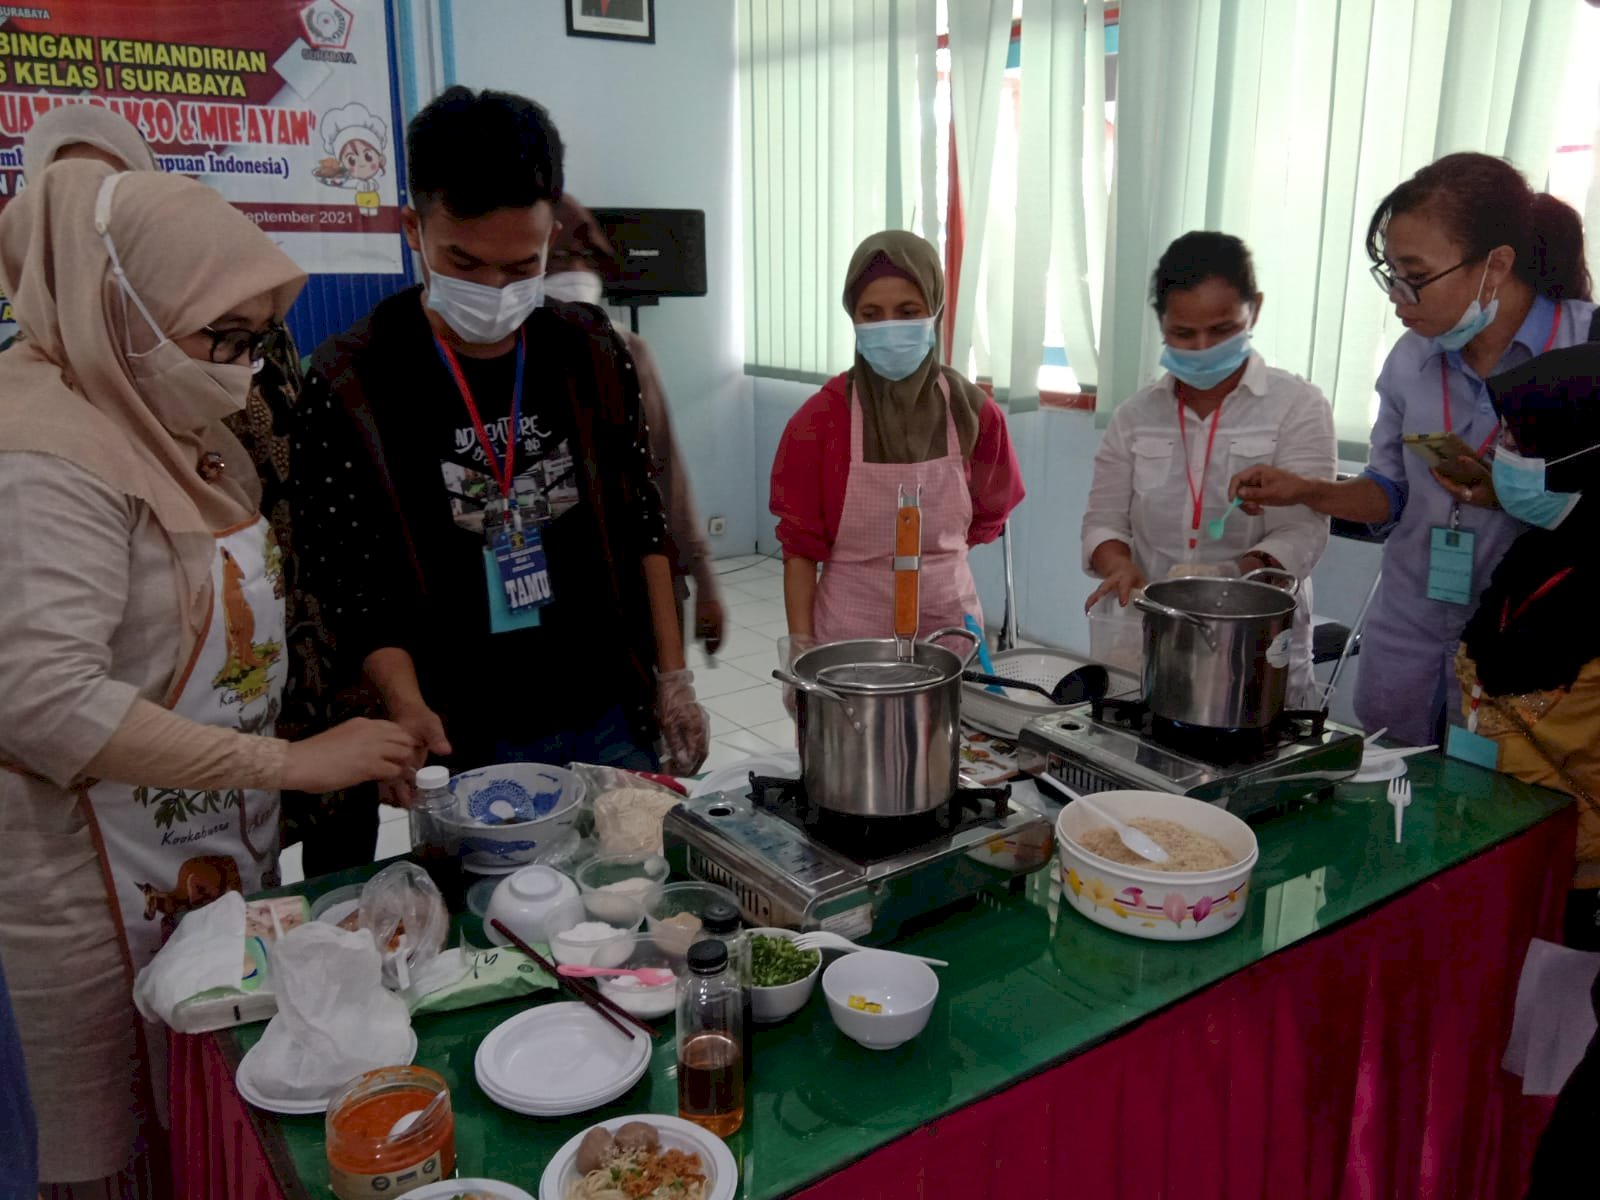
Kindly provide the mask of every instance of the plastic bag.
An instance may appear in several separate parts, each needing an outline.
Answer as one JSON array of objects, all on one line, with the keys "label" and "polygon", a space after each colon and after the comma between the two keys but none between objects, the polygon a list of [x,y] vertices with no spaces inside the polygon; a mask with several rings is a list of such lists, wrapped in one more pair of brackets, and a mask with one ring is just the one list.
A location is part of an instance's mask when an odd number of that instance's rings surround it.
[{"label": "plastic bag", "polygon": [[408,990],[413,980],[443,951],[449,932],[449,916],[439,890],[421,867],[402,861],[379,872],[362,889],[359,907],[359,927],[371,932],[383,961],[384,985],[396,990]]},{"label": "plastic bag", "polygon": [[295,929],[276,944],[272,957],[279,1009],[252,1052],[253,1081],[263,1094],[282,1099],[324,1098],[351,1079],[367,1071],[408,1061],[412,1046],[409,1015],[403,1001],[381,988],[378,955],[369,939],[324,923],[313,923]]},{"label": "plastic bag", "polygon": [[405,996],[412,1015],[452,1011],[519,997],[555,987],[557,982],[520,951],[507,947],[482,950],[451,950],[441,957],[460,956],[463,968],[453,981],[438,987]]}]

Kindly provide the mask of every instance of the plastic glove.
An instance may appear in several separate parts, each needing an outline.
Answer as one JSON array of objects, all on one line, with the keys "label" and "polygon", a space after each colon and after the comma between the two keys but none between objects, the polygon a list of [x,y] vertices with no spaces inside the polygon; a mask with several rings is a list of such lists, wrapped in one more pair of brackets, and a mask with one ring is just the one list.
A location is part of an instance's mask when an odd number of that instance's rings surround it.
[{"label": "plastic glove", "polygon": [[[779,667],[786,672],[792,672],[794,661],[802,654],[818,645],[817,639],[813,635],[793,634],[777,639],[777,650]],[[797,708],[796,692],[793,687],[785,685],[783,691],[783,705],[792,719],[796,716]]]},{"label": "plastic glove", "polygon": [[697,702],[693,686],[693,672],[687,669],[658,673],[656,687],[656,715],[667,751],[663,766],[671,774],[680,776],[693,775],[704,762],[709,752],[708,716]]}]

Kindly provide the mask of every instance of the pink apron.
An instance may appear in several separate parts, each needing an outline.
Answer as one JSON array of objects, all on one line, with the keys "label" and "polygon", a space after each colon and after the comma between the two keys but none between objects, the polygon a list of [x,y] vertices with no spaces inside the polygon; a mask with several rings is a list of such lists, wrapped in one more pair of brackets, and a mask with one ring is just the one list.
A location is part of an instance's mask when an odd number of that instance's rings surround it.
[{"label": "pink apron", "polygon": [[969,613],[982,625],[982,612],[968,560],[968,538],[973,512],[965,466],[955,425],[950,413],[948,381],[941,377],[938,382],[946,407],[947,456],[917,464],[864,462],[862,407],[852,387],[850,465],[841,519],[829,560],[824,563],[814,600],[813,627],[818,642],[890,637],[894,631],[894,582],[893,557],[899,490],[902,485],[922,487],[921,513],[923,534],[920,588],[920,633],[924,636],[942,627],[960,627]]}]

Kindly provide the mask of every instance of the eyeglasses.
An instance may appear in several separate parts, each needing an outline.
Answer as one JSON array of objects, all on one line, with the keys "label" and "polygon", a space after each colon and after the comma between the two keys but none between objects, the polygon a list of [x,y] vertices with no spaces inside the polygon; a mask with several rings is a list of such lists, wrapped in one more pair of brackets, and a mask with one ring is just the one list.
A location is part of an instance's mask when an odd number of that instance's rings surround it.
[{"label": "eyeglasses", "polygon": [[212,363],[226,364],[237,363],[242,357],[253,364],[260,364],[269,349],[273,348],[284,332],[284,325],[274,321],[263,330],[237,329],[220,330],[208,325],[201,329],[211,340],[209,358]]},{"label": "eyeglasses", "polygon": [[1467,259],[1428,278],[1414,282],[1398,277],[1388,268],[1387,263],[1376,263],[1370,269],[1370,276],[1391,300],[1398,304],[1413,305],[1419,303],[1421,289],[1451,274],[1475,260]]}]

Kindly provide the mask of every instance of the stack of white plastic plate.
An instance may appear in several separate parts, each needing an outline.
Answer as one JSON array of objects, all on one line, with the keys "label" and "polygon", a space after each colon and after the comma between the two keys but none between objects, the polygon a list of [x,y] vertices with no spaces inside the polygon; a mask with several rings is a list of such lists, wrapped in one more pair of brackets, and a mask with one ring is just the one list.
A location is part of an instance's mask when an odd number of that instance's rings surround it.
[{"label": "stack of white plastic plate", "polygon": [[575,1114],[603,1105],[623,1095],[646,1073],[652,1048],[651,1038],[637,1028],[631,1041],[582,1002],[562,1002],[531,1009],[499,1025],[481,1042],[475,1058],[475,1074],[480,1087],[496,1104],[523,1115],[553,1117]]}]

